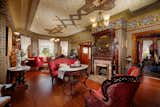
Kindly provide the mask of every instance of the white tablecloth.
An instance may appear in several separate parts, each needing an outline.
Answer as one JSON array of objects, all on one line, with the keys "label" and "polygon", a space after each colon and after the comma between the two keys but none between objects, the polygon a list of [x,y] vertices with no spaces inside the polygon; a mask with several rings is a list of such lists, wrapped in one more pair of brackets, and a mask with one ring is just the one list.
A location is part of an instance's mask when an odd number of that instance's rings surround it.
[{"label": "white tablecloth", "polygon": [[63,66],[58,69],[58,78],[63,79],[64,77],[65,72],[74,72],[84,70],[88,68],[88,65],[83,64],[82,63],[80,67],[73,67],[67,66]]},{"label": "white tablecloth", "polygon": [[26,71],[30,70],[30,66],[23,66],[19,67],[18,68],[16,67],[11,67],[7,69],[10,71],[24,71],[22,70]]}]

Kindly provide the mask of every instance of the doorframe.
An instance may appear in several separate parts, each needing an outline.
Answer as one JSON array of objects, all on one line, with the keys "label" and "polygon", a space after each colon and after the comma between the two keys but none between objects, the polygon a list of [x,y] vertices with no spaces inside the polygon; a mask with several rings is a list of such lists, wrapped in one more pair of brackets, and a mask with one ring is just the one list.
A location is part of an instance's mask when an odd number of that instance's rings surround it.
[{"label": "doorframe", "polygon": [[[137,64],[138,62],[137,52],[138,50],[137,44],[138,42],[138,38],[141,38],[145,36],[147,36],[145,37],[150,36],[156,34],[154,35],[159,34],[160,34],[160,29],[156,30],[152,30],[143,32],[135,33],[132,34],[132,62],[133,64]],[[157,36],[158,38],[158,35]]]}]

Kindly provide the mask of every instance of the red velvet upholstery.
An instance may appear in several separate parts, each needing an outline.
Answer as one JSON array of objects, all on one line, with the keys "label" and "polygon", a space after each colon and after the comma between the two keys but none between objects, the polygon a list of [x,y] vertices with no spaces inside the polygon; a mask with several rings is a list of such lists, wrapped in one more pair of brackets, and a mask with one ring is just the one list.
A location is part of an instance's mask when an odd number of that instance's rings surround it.
[{"label": "red velvet upholstery", "polygon": [[36,65],[36,67],[40,67],[44,64],[43,57],[35,57]]},{"label": "red velvet upholstery", "polygon": [[133,76],[138,77],[140,74],[140,68],[136,66],[132,66],[128,69],[127,74],[115,74],[115,76],[124,76],[128,75],[129,76]]},{"label": "red velvet upholstery", "polygon": [[133,67],[130,67],[127,73],[128,73],[128,75],[137,77],[138,76],[140,75],[140,68],[135,66],[131,66]]},{"label": "red velvet upholstery", "polygon": [[99,92],[92,94],[90,94],[89,98],[88,96],[86,101],[87,107],[131,107],[132,101],[133,98],[138,87],[139,83],[117,83],[115,84],[114,84],[109,87],[108,87],[107,91],[108,95],[108,101],[104,101],[103,97],[98,97],[102,94],[101,93],[97,93]]},{"label": "red velvet upholstery", "polygon": [[56,78],[57,78],[58,74],[58,68],[59,64],[72,64],[76,61],[75,60],[67,58],[58,58],[54,60],[48,59],[48,65],[52,79],[52,81],[53,83],[53,79]]},{"label": "red velvet upholstery", "polygon": [[106,86],[107,98],[104,96],[102,91],[100,88],[98,91],[94,90],[92,90],[90,95],[87,97],[86,98],[86,107],[130,107],[132,103],[133,98],[137,89],[138,89],[139,83],[139,82],[135,81],[137,82],[133,81],[135,82],[119,82],[111,84],[109,85],[111,86],[107,87]]},{"label": "red velvet upholstery", "polygon": [[52,60],[48,60],[48,66],[50,71],[51,79],[52,77],[52,82],[53,84],[53,79],[56,78],[57,78],[58,74],[58,68],[54,61]]},{"label": "red velvet upholstery", "polygon": [[68,65],[73,64],[74,64],[75,60],[74,59],[64,58],[58,58],[54,60],[56,62],[54,63],[58,65],[61,64],[70,64]]}]

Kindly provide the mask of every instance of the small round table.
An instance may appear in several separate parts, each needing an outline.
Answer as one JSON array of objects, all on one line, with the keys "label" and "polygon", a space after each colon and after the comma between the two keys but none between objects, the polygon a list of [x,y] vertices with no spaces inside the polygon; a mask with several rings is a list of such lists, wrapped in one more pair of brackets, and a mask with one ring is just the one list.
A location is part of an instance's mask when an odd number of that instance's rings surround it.
[{"label": "small round table", "polygon": [[30,70],[30,66],[23,66],[19,67],[12,67],[8,68],[7,73],[7,82],[9,83],[13,83],[17,85],[15,86],[21,85],[21,84],[25,86],[27,89],[28,85],[26,84],[25,83],[25,72],[29,70]]},{"label": "small round table", "polygon": [[[59,68],[58,71],[58,76],[60,79],[64,79],[65,78],[65,74],[69,74],[67,76],[69,79],[68,78],[70,86],[71,90],[70,88],[71,91],[69,95],[73,95],[73,85],[75,80],[74,79],[75,73],[80,73],[81,76],[83,71],[85,74],[87,71],[88,65],[84,64],[79,65],[81,66],[64,66]],[[83,85],[87,84],[85,82],[87,81],[82,82],[85,84]]]}]

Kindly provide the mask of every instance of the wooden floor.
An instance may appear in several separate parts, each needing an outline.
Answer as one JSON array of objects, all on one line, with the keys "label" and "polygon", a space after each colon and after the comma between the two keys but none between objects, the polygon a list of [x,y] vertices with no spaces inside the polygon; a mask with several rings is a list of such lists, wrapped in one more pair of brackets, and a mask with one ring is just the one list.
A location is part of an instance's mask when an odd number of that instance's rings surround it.
[{"label": "wooden floor", "polygon": [[[26,90],[23,88],[17,88],[14,92],[12,98],[12,107],[85,107],[84,102],[84,93],[88,93],[87,92],[82,86],[78,85],[76,88],[76,94],[73,96],[68,96],[64,94],[64,92],[63,83],[60,81],[56,83],[56,84],[52,86],[51,80],[50,76],[46,73],[38,72],[28,72],[27,75],[27,83],[29,84],[29,88]],[[134,100],[135,107],[160,107],[160,80],[147,77],[144,77],[144,79],[137,92],[135,98],[135,102]],[[101,86],[100,85],[92,81],[87,81],[88,86],[91,88],[97,89]]]}]

